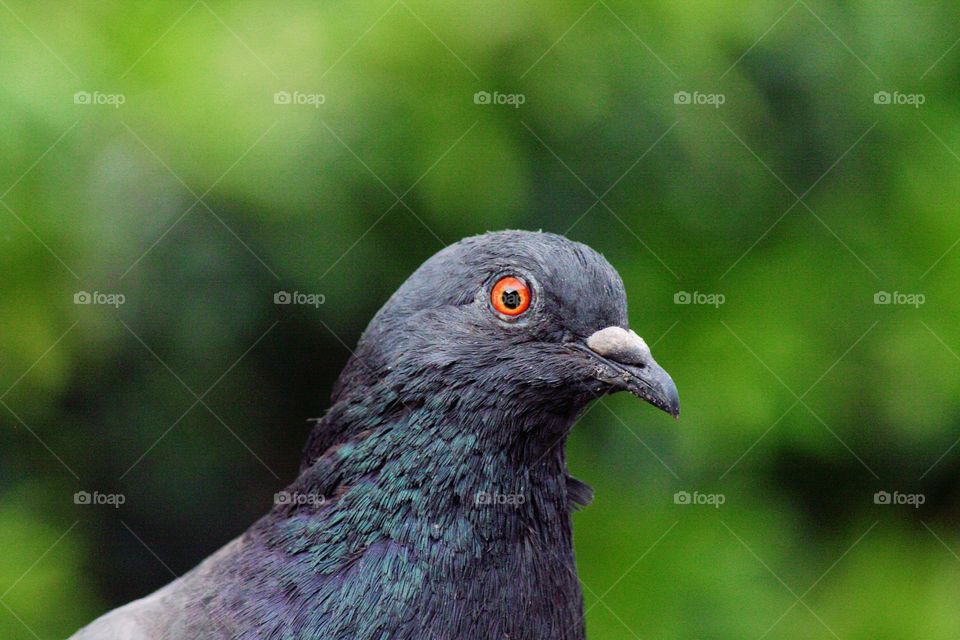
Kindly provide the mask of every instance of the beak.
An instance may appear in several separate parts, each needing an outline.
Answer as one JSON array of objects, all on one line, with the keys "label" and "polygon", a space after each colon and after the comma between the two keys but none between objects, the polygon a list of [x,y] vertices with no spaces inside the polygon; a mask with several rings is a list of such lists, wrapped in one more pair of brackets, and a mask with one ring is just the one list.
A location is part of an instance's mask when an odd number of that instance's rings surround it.
[{"label": "beak", "polygon": [[612,326],[596,332],[587,339],[585,350],[594,358],[598,365],[596,376],[599,380],[612,385],[615,390],[626,390],[678,419],[680,409],[678,391],[670,375],[653,360],[650,349],[642,338],[631,330],[626,330],[620,327]]}]

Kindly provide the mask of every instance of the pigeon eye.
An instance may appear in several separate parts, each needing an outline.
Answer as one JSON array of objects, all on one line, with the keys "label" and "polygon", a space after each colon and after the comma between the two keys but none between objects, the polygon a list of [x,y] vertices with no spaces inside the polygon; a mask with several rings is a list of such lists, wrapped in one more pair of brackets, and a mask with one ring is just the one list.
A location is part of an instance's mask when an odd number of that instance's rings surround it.
[{"label": "pigeon eye", "polygon": [[521,279],[513,276],[507,276],[496,282],[491,291],[491,304],[497,312],[509,316],[518,316],[527,310],[531,301],[530,287]]}]

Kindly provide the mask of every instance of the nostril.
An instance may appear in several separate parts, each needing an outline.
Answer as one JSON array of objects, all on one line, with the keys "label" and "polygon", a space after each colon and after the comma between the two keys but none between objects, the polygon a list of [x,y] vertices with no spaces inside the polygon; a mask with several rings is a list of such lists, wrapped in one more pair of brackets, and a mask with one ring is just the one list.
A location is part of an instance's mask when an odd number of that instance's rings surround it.
[{"label": "nostril", "polygon": [[596,353],[611,360],[624,364],[638,367],[649,361],[651,357],[649,348],[640,336],[634,332],[626,330],[620,327],[609,327],[592,334],[587,340],[587,346]]}]

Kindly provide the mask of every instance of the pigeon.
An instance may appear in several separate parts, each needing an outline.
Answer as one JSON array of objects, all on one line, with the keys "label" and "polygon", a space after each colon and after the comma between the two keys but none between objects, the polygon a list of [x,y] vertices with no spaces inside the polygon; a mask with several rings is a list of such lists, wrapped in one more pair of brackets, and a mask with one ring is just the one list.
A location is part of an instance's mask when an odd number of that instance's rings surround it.
[{"label": "pigeon", "polygon": [[152,594],[106,614],[72,636],[74,640],[582,640],[585,636],[583,601],[574,558],[571,513],[592,501],[592,488],[568,474],[564,442],[575,421],[593,399],[625,390],[678,418],[680,409],[676,386],[640,336],[628,328],[626,294],[620,275],[597,251],[562,236],[544,232],[502,231],[467,238],[438,251],[410,276],[371,320],[335,385],[328,411],[316,421],[304,450],[298,477],[277,496],[270,511],[241,535],[186,574]]}]

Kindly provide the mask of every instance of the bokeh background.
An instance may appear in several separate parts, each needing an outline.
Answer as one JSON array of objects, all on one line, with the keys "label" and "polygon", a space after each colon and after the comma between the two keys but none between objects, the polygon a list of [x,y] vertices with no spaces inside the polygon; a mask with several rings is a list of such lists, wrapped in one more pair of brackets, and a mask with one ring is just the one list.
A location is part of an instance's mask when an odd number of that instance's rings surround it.
[{"label": "bokeh background", "polygon": [[[571,471],[597,489],[594,505],[574,516],[589,638],[747,638],[940,639],[960,636],[960,402],[960,206],[960,8],[954,2],[645,2],[272,2],[0,2],[0,7],[0,269],[0,637],[62,638],[103,611],[156,589],[245,529],[294,475],[311,417],[322,415],[333,382],[370,316],[421,261],[460,237],[502,228],[545,229],[588,243],[606,255],[627,281],[631,321],[678,383],[684,403],[680,423],[626,396],[595,403],[570,437]],[[323,304],[274,304],[283,291],[322,296]],[[122,497],[123,505],[77,504],[76,492]]]}]

